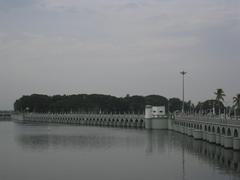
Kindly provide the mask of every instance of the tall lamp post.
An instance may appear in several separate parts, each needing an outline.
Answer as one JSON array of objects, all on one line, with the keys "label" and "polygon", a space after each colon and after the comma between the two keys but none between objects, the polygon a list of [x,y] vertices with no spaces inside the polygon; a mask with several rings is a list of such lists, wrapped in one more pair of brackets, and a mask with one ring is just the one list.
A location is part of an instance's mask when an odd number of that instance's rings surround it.
[{"label": "tall lamp post", "polygon": [[183,78],[182,83],[182,102],[183,100],[182,105],[182,113],[184,113],[184,78],[187,73],[188,72],[182,71],[179,73],[182,74]]},{"label": "tall lamp post", "polygon": [[[185,148],[184,144],[185,138],[183,140],[182,148],[183,146],[182,157],[182,167],[183,169],[182,168],[183,174],[183,175],[182,179],[185,180]],[[182,102],[183,100],[182,105],[182,113],[184,113],[184,78],[187,73],[188,72],[182,71],[179,73],[183,76],[182,83]]]}]

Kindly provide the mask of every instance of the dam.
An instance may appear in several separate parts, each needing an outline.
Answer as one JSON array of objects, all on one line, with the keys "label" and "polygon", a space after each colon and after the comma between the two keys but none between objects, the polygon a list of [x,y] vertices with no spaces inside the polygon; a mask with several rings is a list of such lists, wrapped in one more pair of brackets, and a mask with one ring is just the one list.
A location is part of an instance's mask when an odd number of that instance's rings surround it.
[{"label": "dam", "polygon": [[167,116],[164,107],[155,107],[148,104],[145,109],[145,114],[76,114],[72,113],[66,114],[36,113],[14,114],[12,115],[12,119],[22,122],[54,123],[73,124],[87,126],[104,126],[108,127],[131,128],[137,128],[149,130],[169,130],[178,132],[189,136],[197,140],[203,140],[208,142],[214,144],[227,148],[235,150],[240,150],[240,121],[236,119],[231,119],[226,117],[222,118],[210,116],[181,114],[177,115],[171,115]]},{"label": "dam", "polygon": [[0,111],[0,121],[9,120],[10,120],[11,116],[11,112],[7,111]]}]

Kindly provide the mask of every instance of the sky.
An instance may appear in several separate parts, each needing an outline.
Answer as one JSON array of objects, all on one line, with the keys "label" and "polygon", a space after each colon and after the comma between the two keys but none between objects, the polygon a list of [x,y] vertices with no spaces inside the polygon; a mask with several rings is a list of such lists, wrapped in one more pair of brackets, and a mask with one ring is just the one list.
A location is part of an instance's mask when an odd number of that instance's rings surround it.
[{"label": "sky", "polygon": [[195,103],[209,99],[215,98],[214,93],[217,88],[222,88],[226,94],[225,105],[231,105],[233,96],[240,92],[240,0],[118,0],[0,0],[0,110],[13,109],[13,103],[23,95],[28,95],[36,93],[49,95],[62,94],[100,93],[123,97],[127,94],[134,95],[141,95],[158,94],[168,98],[175,97],[182,98],[182,78],[180,71],[184,70],[188,72],[185,78],[185,101],[191,100]]}]

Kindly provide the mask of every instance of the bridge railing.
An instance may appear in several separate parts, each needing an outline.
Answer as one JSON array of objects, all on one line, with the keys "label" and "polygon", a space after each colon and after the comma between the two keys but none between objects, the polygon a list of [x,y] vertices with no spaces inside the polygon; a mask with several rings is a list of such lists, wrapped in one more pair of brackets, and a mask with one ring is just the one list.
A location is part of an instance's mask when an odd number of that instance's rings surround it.
[{"label": "bridge railing", "polygon": [[203,122],[208,123],[206,122],[216,123],[232,125],[239,125],[240,127],[240,118],[236,117],[233,118],[227,117],[211,116],[207,115],[203,116],[205,115],[194,115],[178,114],[180,115],[176,115],[176,119],[178,119],[190,121],[196,121]]},{"label": "bridge railing", "polygon": [[55,114],[51,113],[25,113],[25,116],[33,116],[50,117],[56,116],[59,117],[85,117],[92,118],[96,117],[101,118],[109,118],[107,117],[116,118],[131,118],[135,119],[138,118],[142,118],[142,119],[144,118],[144,114],[94,114],[88,113],[90,114],[86,113],[53,113]]}]

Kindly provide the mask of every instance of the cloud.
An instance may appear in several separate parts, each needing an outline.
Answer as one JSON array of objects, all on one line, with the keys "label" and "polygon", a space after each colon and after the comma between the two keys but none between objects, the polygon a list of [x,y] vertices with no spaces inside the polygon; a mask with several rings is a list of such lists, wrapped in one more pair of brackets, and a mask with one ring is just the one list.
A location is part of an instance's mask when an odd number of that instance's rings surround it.
[{"label": "cloud", "polygon": [[181,96],[180,89],[179,71],[183,68],[189,72],[187,96],[195,101],[199,101],[199,97],[208,97],[216,87],[228,88],[229,96],[235,95],[239,88],[236,84],[239,64],[240,30],[240,5],[238,0],[215,0],[211,1],[205,0],[200,1],[196,0],[96,0],[25,0],[21,1],[14,0],[10,1],[0,1],[0,59],[1,63],[0,72],[0,81],[5,83],[0,94],[0,100],[4,98],[0,107],[10,107],[12,101],[23,94],[42,92],[51,94],[81,91],[88,93],[105,92],[115,95],[157,93],[168,96]]},{"label": "cloud", "polygon": [[32,6],[37,4],[38,2],[38,0],[0,0],[0,10],[5,11],[7,11],[11,9],[22,8],[24,8]]}]

